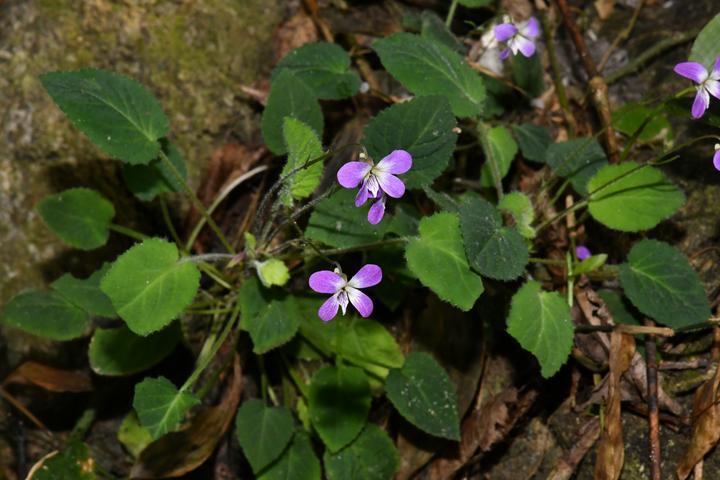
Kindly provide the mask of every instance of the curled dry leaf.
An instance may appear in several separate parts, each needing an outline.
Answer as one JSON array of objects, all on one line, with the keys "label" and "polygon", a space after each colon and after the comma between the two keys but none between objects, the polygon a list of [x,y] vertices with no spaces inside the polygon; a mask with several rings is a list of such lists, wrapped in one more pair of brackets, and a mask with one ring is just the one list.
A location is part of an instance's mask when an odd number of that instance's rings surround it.
[{"label": "curled dry leaf", "polygon": [[[576,320],[584,321],[591,325],[614,325],[612,317],[604,302],[590,285],[586,278],[582,277],[578,284],[575,293],[577,304],[583,315],[575,315]],[[631,401],[636,403],[645,402],[647,389],[647,371],[645,361],[639,353],[635,352],[633,356],[629,367],[622,377],[620,387],[622,401]],[[610,335],[601,331],[576,336],[576,345],[581,351],[595,362],[601,365],[608,365],[610,350]],[[658,400],[660,408],[679,416],[683,415],[684,409],[678,402],[668,395],[659,383]],[[578,406],[578,410],[582,409],[591,404],[599,403],[608,397],[608,381],[603,381],[595,390],[589,400]]]},{"label": "curled dry leaf", "polygon": [[76,393],[92,391],[92,383],[89,376],[83,372],[60,369],[31,361],[28,361],[19,366],[16,370],[9,374],[3,382],[3,385],[16,384],[31,384],[53,392],[69,392]]},{"label": "curled dry leaf", "polygon": [[[694,422],[691,440],[687,450],[677,468],[677,475],[680,480],[684,480],[692,471],[696,464],[702,461],[704,456],[720,441],[720,403],[718,403],[718,391],[720,387],[720,368],[716,367],[716,371],[714,376],[696,391],[693,402],[693,412]],[[717,352],[720,347],[720,329],[715,328],[715,337],[714,356],[718,357]]]},{"label": "curled dry leaf", "polygon": [[624,448],[621,419],[621,398],[620,383],[622,374],[628,369],[635,354],[635,342],[632,336],[615,331],[611,335],[611,342],[608,386],[607,397],[607,406],[603,431],[597,453],[595,467],[595,480],[617,480],[620,475],[624,461]]},{"label": "curled dry leaf", "polygon": [[206,461],[210,456],[231,425],[233,418],[232,412],[235,412],[238,406],[243,385],[239,360],[236,355],[228,386],[219,405],[207,408],[192,419],[187,428],[179,431],[170,433],[149,444],[142,452],[138,460],[131,470],[130,478],[136,479],[150,479],[179,477],[194,470]]}]

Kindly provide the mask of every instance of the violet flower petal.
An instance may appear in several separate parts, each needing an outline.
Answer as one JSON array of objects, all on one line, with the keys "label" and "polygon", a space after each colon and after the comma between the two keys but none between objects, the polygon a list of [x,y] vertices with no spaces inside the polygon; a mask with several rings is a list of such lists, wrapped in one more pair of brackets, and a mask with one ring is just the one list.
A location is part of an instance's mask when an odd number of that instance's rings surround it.
[{"label": "violet flower petal", "polygon": [[346,290],[350,301],[352,304],[358,311],[362,317],[368,317],[372,314],[373,308],[373,303],[371,299],[365,294],[359,290],[358,290],[349,286]]},{"label": "violet flower petal", "polygon": [[522,35],[530,38],[534,38],[538,37],[540,33],[540,29],[538,20],[534,17],[530,17],[525,24],[520,30]]},{"label": "violet flower petal", "polygon": [[536,50],[535,44],[530,40],[523,37],[519,36],[514,39],[516,48],[526,57],[528,58],[533,56]]},{"label": "violet flower petal", "polygon": [[327,299],[321,306],[318,311],[319,318],[326,322],[332,320],[337,314],[339,308],[339,304],[334,294],[333,296]]},{"label": "violet flower petal", "polygon": [[708,72],[704,66],[696,62],[683,62],[678,64],[674,68],[674,72],[699,84],[705,81],[708,77]]},{"label": "violet flower petal", "polygon": [[367,218],[369,223],[373,225],[379,224],[384,216],[385,210],[386,198],[383,194],[380,199],[375,202],[369,209]]},{"label": "violet flower petal", "polygon": [[355,207],[359,207],[365,204],[366,201],[371,197],[370,193],[364,184],[363,185],[358,192],[355,199]]},{"label": "violet flower petal", "polygon": [[575,250],[576,256],[579,260],[584,260],[588,258],[592,255],[590,251],[587,247],[582,245],[578,245]]},{"label": "violet flower petal", "polygon": [[710,100],[710,96],[707,90],[703,87],[699,88],[692,106],[691,113],[693,118],[697,119],[703,116],[705,112],[709,106]]},{"label": "violet flower petal", "polygon": [[720,99],[720,81],[710,78],[704,82],[704,88],[713,96],[718,99]]},{"label": "violet flower petal", "polygon": [[504,42],[514,36],[519,31],[515,25],[508,23],[503,23],[505,24],[500,24],[494,27],[493,31],[496,39],[500,42]]},{"label": "violet flower petal", "polygon": [[409,152],[402,150],[394,150],[377,164],[376,170],[386,172],[393,174],[402,174],[407,172],[412,166],[412,157]]},{"label": "violet flower petal", "polygon": [[386,194],[394,198],[399,198],[403,196],[405,192],[405,186],[403,182],[397,177],[392,174],[384,172],[378,172],[376,175],[381,188]]},{"label": "violet flower petal", "polygon": [[720,56],[718,56],[714,64],[712,72],[711,72],[710,76],[716,78],[720,78]]},{"label": "violet flower petal", "polygon": [[341,186],[348,188],[356,188],[361,183],[368,172],[372,167],[368,163],[353,161],[345,164],[337,171],[337,179]]},{"label": "violet flower petal", "polygon": [[312,274],[309,279],[309,285],[315,292],[322,293],[328,293],[335,294],[343,286],[344,282],[343,278],[335,272],[327,270],[319,271]]},{"label": "violet flower petal", "polygon": [[509,48],[505,48],[505,49],[501,51],[499,56],[501,60],[505,60],[508,58],[509,58],[511,51]]},{"label": "violet flower petal", "polygon": [[366,288],[374,286],[380,283],[382,279],[382,270],[378,265],[372,264],[366,264],[347,282],[349,286],[357,289],[362,288]]},{"label": "violet flower petal", "polygon": [[720,171],[720,150],[716,151],[713,157],[713,164],[715,169],[719,171]]}]

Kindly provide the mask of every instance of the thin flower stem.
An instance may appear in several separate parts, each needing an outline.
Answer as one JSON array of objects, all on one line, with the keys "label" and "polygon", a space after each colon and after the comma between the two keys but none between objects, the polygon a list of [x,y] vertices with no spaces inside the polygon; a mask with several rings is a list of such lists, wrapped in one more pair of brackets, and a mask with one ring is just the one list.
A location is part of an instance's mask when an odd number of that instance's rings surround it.
[{"label": "thin flower stem", "polygon": [[338,255],[360,251],[367,249],[377,248],[379,247],[391,245],[398,245],[406,243],[409,239],[401,237],[389,239],[367,244],[350,247],[323,250],[319,251],[324,255]]},{"label": "thin flower stem", "polygon": [[341,152],[348,148],[357,147],[364,149],[363,144],[346,144],[335,150],[329,150],[318,157],[307,161],[302,165],[293,169],[285,175],[280,177],[270,188],[261,202],[256,215],[249,231],[256,233],[261,232],[265,226],[256,227],[258,221],[263,221],[272,200],[277,192],[282,187],[286,180],[297,174],[300,171],[316,163],[321,162],[328,158]]},{"label": "thin flower stem", "polygon": [[224,278],[221,273],[216,270],[212,265],[204,262],[197,263],[199,268],[210,277],[217,283],[223,287],[229,290],[233,290],[233,288],[229,281]]},{"label": "thin flower stem", "polygon": [[280,223],[272,232],[268,234],[266,239],[261,237],[260,242],[261,245],[268,245],[276,235],[287,225],[292,222],[294,222],[301,216],[320,202],[334,193],[337,189],[337,185],[333,184],[330,188],[307,203]]},{"label": "thin flower stem", "polygon": [[268,382],[268,377],[265,366],[264,355],[260,354],[262,355],[257,355],[257,359],[260,372],[260,385],[261,395],[263,402],[267,402]]},{"label": "thin flower stem", "polygon": [[541,16],[541,21],[552,74],[553,84],[568,127],[568,131],[570,138],[574,137],[577,124],[570,105],[565,87],[562,81],[562,74],[555,47],[554,30],[554,26],[550,25],[549,15],[546,13]]},{"label": "thin flower stem", "polygon": [[185,263],[190,262],[194,263],[205,262],[209,262],[227,260],[231,260],[237,257],[236,255],[223,253],[209,253],[207,254],[193,255],[184,257],[180,259],[178,263]]},{"label": "thin flower stem", "polygon": [[640,0],[638,3],[628,24],[616,37],[610,46],[605,51],[597,67],[598,71],[603,71],[613,51],[621,45],[626,40],[627,40],[635,27],[641,11],[645,3],[645,0]]},{"label": "thin flower stem", "polygon": [[206,220],[208,224],[228,252],[232,253],[236,253],[233,247],[228,241],[220,228],[208,213],[205,207],[192,189],[182,176],[173,163],[172,163],[164,152],[160,149],[160,157],[165,166],[172,171],[178,182],[182,184],[188,195],[195,207]]},{"label": "thin flower stem", "polygon": [[175,242],[181,250],[183,254],[187,254],[187,250],[184,246],[175,228],[170,215],[166,200],[163,195],[160,195],[159,198],[163,219],[165,223],[167,228]]},{"label": "thin flower stem", "polygon": [[478,138],[490,169],[493,181],[499,201],[503,198],[503,193],[499,166],[491,147],[488,136],[488,126],[483,122],[479,120],[477,126]]},{"label": "thin flower stem", "polygon": [[458,2],[458,0],[452,0],[445,22],[445,24],[449,29],[451,25],[455,14]]},{"label": "thin flower stem", "polygon": [[150,237],[146,235],[133,229],[112,223],[108,226],[110,230],[121,234],[139,241],[143,241]]},{"label": "thin flower stem", "polygon": [[[215,198],[207,210],[208,215],[211,215],[227,196],[236,188],[244,182],[258,174],[268,170],[268,166],[263,165],[255,168],[238,177],[223,189]],[[192,231],[186,243],[186,249],[190,250],[196,239],[206,222],[206,217],[202,216],[198,221]]]},{"label": "thin flower stem", "polygon": [[557,266],[563,266],[567,263],[563,260],[555,259],[547,259],[530,257],[529,259],[530,263],[534,263],[550,265]]},{"label": "thin flower stem", "polygon": [[587,205],[588,201],[587,198],[583,200],[574,204],[570,207],[563,210],[550,219],[542,223],[536,227],[536,231],[538,232],[557,221],[560,220],[570,213],[579,209]]}]

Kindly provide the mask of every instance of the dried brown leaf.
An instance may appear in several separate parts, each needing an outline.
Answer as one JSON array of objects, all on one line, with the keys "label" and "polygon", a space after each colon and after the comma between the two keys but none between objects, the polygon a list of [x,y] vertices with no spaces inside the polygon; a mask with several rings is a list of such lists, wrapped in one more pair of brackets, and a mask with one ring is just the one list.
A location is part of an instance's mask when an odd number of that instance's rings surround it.
[{"label": "dried brown leaf", "polygon": [[547,478],[547,480],[568,480],[587,453],[596,442],[600,434],[600,426],[598,418],[594,417],[581,426],[571,449],[568,454],[557,460]]},{"label": "dried brown leaf", "polygon": [[594,5],[600,19],[603,20],[607,20],[612,14],[614,10],[615,4],[615,0],[595,0]]},{"label": "dried brown leaf", "polygon": [[[716,367],[716,372],[712,379],[703,384],[695,393],[693,404],[693,414],[694,420],[691,440],[687,450],[677,468],[677,475],[680,480],[687,478],[696,464],[702,461],[704,456],[720,441],[720,404],[718,400],[718,391],[720,387],[720,368]],[[720,330],[716,328],[716,348]]]},{"label": "dried brown leaf", "polygon": [[617,480],[620,475],[624,461],[624,448],[621,419],[621,399],[620,382],[622,375],[629,367],[635,352],[635,342],[632,336],[615,331],[611,334],[610,369],[608,385],[607,404],[604,427],[597,453],[595,467],[595,480]]},{"label": "dried brown leaf", "polygon": [[278,62],[291,51],[307,43],[317,42],[319,39],[318,32],[314,21],[303,9],[299,9],[290,19],[278,27],[273,39],[274,45],[274,52],[273,65]]},{"label": "dried brown leaf", "polygon": [[2,385],[17,384],[34,385],[53,392],[71,392],[76,393],[92,391],[92,383],[89,376],[83,372],[60,369],[31,361],[24,363],[6,377]]}]

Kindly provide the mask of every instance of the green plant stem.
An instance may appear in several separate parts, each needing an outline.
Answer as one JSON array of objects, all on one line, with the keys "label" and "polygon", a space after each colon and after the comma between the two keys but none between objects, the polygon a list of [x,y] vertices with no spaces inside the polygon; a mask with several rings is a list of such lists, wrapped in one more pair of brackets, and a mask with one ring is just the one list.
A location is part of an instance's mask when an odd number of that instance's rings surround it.
[{"label": "green plant stem", "polygon": [[537,258],[532,257],[528,259],[532,263],[544,264],[548,265],[559,266],[564,266],[566,262],[562,260],[549,259]]},{"label": "green plant stem", "polygon": [[204,262],[199,262],[198,266],[201,270],[209,276],[217,283],[225,288],[229,290],[233,290],[233,288],[229,281],[223,277],[221,273],[216,270],[212,265]]},{"label": "green plant stem", "polygon": [[292,381],[295,385],[301,396],[307,399],[309,394],[308,387],[295,367],[292,365],[284,354],[281,354],[281,358]]},{"label": "green plant stem", "polygon": [[458,2],[458,0],[452,0],[445,22],[446,26],[450,29],[455,14]]},{"label": "green plant stem", "polygon": [[488,127],[484,122],[478,121],[477,126],[478,138],[487,161],[490,168],[492,178],[497,194],[499,200],[503,199],[503,192],[499,167],[488,138]]},{"label": "green plant stem", "polygon": [[218,337],[216,334],[211,334],[206,341],[211,346],[205,354],[201,356],[195,369],[182,386],[180,392],[186,391],[192,387],[202,373],[208,366],[223,344],[235,325],[239,317],[240,311],[240,305],[237,301],[232,313],[229,317],[223,330]]},{"label": "green plant stem", "polygon": [[150,237],[146,235],[133,229],[112,223],[109,227],[110,230],[121,234],[139,241],[143,241]]},{"label": "green plant stem", "polygon": [[263,402],[267,402],[268,381],[268,377],[267,372],[265,366],[264,356],[262,355],[257,355],[257,359],[260,372],[260,385],[261,395]]},{"label": "green plant stem", "polygon": [[[213,213],[226,197],[236,188],[247,180],[262,172],[268,170],[268,166],[263,165],[255,168],[238,177],[223,189],[215,198],[207,210],[208,215],[212,215]],[[207,223],[206,218],[209,217],[202,216],[198,221],[192,231],[186,243],[186,249],[190,250],[196,239],[203,227]]]},{"label": "green plant stem", "polygon": [[165,166],[172,171],[178,182],[182,184],[193,204],[198,211],[203,216],[210,227],[216,235],[227,251],[234,254],[235,250],[229,242],[218,225],[217,224],[208,213],[205,207],[192,189],[182,176],[173,163],[172,163],[164,152],[160,149],[160,157]]},{"label": "green plant stem", "polygon": [[539,232],[546,227],[563,218],[570,213],[588,205],[588,201],[589,200],[585,199],[567,208],[560,212],[550,219],[546,220],[536,227],[536,232]]},{"label": "green plant stem", "polygon": [[700,29],[695,29],[690,31],[675,34],[656,43],[650,48],[646,50],[622,67],[605,76],[605,84],[610,85],[616,82],[625,76],[635,72],[653,58],[676,46],[690,41],[698,35]]},{"label": "green plant stem", "polygon": [[237,256],[233,254],[219,253],[210,253],[206,254],[194,255],[183,257],[178,263],[185,263],[190,262],[194,263],[203,262],[209,262],[227,260],[232,260]]}]

